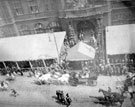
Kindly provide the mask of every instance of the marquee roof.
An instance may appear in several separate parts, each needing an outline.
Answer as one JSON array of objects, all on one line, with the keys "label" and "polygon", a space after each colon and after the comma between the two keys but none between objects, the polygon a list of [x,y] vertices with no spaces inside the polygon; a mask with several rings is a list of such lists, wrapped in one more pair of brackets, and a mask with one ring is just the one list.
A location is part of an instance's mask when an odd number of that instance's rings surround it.
[{"label": "marquee roof", "polygon": [[29,60],[46,59],[51,59],[58,58],[61,49],[62,43],[63,45],[64,38],[66,34],[65,30],[64,32],[46,33],[42,34],[38,34],[22,36],[15,37],[5,38],[0,39],[0,61],[24,61]]},{"label": "marquee roof", "polygon": [[92,47],[82,42],[80,42],[75,45],[75,46],[68,50],[68,54],[67,55],[66,60],[71,61],[79,61],[90,60],[94,59],[95,55],[95,49]]}]

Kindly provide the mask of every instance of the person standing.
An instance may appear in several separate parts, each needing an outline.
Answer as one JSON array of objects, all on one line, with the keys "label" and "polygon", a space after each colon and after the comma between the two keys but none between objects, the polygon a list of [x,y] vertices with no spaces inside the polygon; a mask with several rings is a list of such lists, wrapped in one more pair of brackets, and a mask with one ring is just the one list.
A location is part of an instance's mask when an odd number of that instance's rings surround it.
[{"label": "person standing", "polygon": [[81,30],[79,34],[79,39],[80,41],[84,41],[84,34],[82,30]]},{"label": "person standing", "polygon": [[70,106],[72,101],[67,92],[66,97],[67,107],[69,107]]},{"label": "person standing", "polygon": [[11,92],[14,97],[18,97],[16,96],[19,95],[15,89],[11,89]]},{"label": "person standing", "polygon": [[90,43],[90,44],[93,48],[97,49],[97,41],[95,37],[94,32],[95,31],[91,30]]}]

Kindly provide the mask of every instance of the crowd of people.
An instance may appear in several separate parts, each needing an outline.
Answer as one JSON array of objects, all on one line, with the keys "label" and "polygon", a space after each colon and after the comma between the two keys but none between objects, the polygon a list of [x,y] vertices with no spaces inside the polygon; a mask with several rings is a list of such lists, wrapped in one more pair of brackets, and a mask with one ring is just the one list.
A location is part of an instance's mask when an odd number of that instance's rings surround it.
[{"label": "crowd of people", "polygon": [[[83,61],[82,64],[82,68],[81,70],[76,72],[76,77],[79,78],[97,78],[98,75],[105,75],[110,76],[114,75],[117,76],[121,75],[125,75],[129,72],[133,72],[135,71],[135,67],[134,69],[133,66],[129,66],[130,64],[134,64],[134,60],[127,61],[131,63],[127,63],[124,61],[123,60],[119,61],[118,58],[111,58],[109,62],[105,63],[105,61],[99,61],[99,60],[95,58],[94,60],[88,61]],[[69,65],[70,62],[66,61],[65,59],[67,54],[67,50],[76,44],[75,40],[72,38],[68,39],[70,40],[66,39],[64,41],[65,50],[64,50],[62,55],[60,55],[61,61],[59,62],[56,60],[55,60],[50,63],[50,60],[48,64],[47,62],[45,67],[41,67],[25,68],[18,68],[14,66],[10,67],[7,66],[6,68],[0,68],[0,73],[5,75],[6,74],[10,75],[8,76],[13,76],[15,74],[21,74],[19,75],[23,76],[25,71],[28,71],[29,73],[29,77],[36,75],[37,72],[40,72],[41,75],[50,72],[53,74],[56,72],[58,72],[62,74],[71,73],[69,72],[73,70],[72,69]],[[94,38],[94,33],[92,33],[91,40],[90,38],[91,42],[90,45],[94,48],[96,49],[96,45],[94,44],[97,44],[95,39]],[[83,41],[84,40],[84,36],[83,31],[80,31],[79,37],[79,41]],[[63,58],[61,57],[64,56]]]},{"label": "crowd of people", "polygon": [[[81,78],[86,78],[96,80],[98,76],[98,75],[102,75],[113,76],[113,75],[118,76],[123,75],[127,75],[127,78],[124,84],[124,90],[130,91],[129,88],[131,86],[135,86],[135,75],[134,68],[131,73],[131,66],[127,66],[127,64],[123,63],[116,63],[110,64],[112,63],[104,64],[104,63],[97,65],[93,65],[95,64],[91,61],[89,62],[85,61],[82,65],[83,69],[78,72],[73,73],[69,71],[72,71],[72,69],[69,69],[68,63],[64,60],[60,65],[56,60],[51,64],[50,64],[46,67],[41,68],[25,69],[17,69],[17,68],[13,66],[12,68],[7,67],[6,69],[0,69],[1,72],[3,72],[8,75],[8,77],[16,76],[18,74],[22,76],[24,76],[24,72],[28,72],[28,77],[34,76],[35,78],[38,73],[38,79],[42,77],[43,76],[50,74],[54,76],[54,75],[58,73],[60,78],[60,79],[57,80],[61,81],[62,78],[64,81],[61,82],[65,82],[65,78],[68,79],[65,77],[63,77],[67,74],[69,74],[68,80],[67,83],[73,79],[73,81],[74,81]],[[5,90],[8,88],[8,83],[5,82],[7,81],[2,81],[0,84],[0,89]],[[67,104],[68,107],[72,101],[69,100],[71,100],[67,93],[65,100]],[[56,94],[59,100],[63,102],[63,99],[60,97],[64,96],[60,94],[62,93],[58,93]],[[17,91],[13,89],[11,90],[14,96],[16,97],[19,94],[16,92]],[[131,98],[134,97],[134,93],[135,91],[131,91]],[[12,78],[13,81],[16,78]],[[50,84],[50,81],[49,82]]]},{"label": "crowd of people", "polygon": [[[103,75],[110,75],[108,76],[115,75],[124,75],[128,72],[133,72],[134,74],[134,70],[135,70],[133,66],[129,66],[125,63],[116,63],[110,64],[112,63],[104,64],[100,64],[98,65],[94,64],[91,60],[90,62],[86,61],[82,63],[82,69],[78,72],[79,74],[77,75],[84,75],[82,76],[89,74],[94,73],[98,75],[100,74]],[[71,63],[64,60],[59,64],[56,60],[56,62],[54,62],[48,66],[44,67],[27,68],[19,69],[18,68],[13,66],[12,68],[6,67],[8,68],[2,68],[0,69],[0,73],[4,75],[7,74],[10,76],[13,74],[21,74],[19,75],[23,76],[23,73],[26,71],[33,72],[31,73],[35,74],[35,72],[42,72],[42,74],[44,74],[48,72],[59,72],[63,74],[68,72],[72,71],[72,68],[69,67],[69,63]]]}]

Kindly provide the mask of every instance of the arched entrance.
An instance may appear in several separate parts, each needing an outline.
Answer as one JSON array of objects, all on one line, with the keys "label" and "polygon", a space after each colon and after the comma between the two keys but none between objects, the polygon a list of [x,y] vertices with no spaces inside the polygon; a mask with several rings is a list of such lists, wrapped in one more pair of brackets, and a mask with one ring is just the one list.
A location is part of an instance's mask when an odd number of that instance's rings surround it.
[{"label": "arched entrance", "polygon": [[91,21],[87,20],[84,21],[79,21],[77,25],[78,38],[79,40],[79,35],[82,31],[83,35],[83,38],[84,42],[88,43],[90,39],[91,36],[92,38],[93,34],[96,39],[95,28],[95,26]]},{"label": "arched entrance", "polygon": [[[92,21],[88,20],[82,20],[80,21],[79,21],[77,25],[78,39],[80,41],[82,41],[91,46],[96,50],[97,48],[97,41],[96,26],[96,22],[91,22],[93,21],[97,21],[95,20],[90,20]],[[91,61],[89,61],[87,62],[86,60],[87,64],[84,62],[82,62],[82,65],[85,69],[85,66],[89,66],[91,70],[91,71],[96,68],[96,56],[95,59]],[[80,36],[82,33],[83,37],[83,39],[81,38],[80,40]]]}]

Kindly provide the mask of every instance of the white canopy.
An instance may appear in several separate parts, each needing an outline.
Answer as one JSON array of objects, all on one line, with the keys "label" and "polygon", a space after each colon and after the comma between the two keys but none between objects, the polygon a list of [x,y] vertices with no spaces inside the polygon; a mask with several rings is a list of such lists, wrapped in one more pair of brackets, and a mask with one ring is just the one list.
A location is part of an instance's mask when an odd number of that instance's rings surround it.
[{"label": "white canopy", "polygon": [[135,44],[134,46],[135,42],[135,24],[126,24],[128,25],[124,25],[108,26],[106,28],[106,46],[107,54],[110,55],[125,54],[135,53]]},{"label": "white canopy", "polygon": [[68,54],[67,55],[66,60],[71,61],[79,61],[90,60],[94,59],[95,55],[95,49],[92,47],[82,42],[80,42],[75,45],[75,46],[68,50]]},{"label": "white canopy", "polygon": [[0,39],[0,61],[21,61],[30,60],[45,59],[49,59],[58,58],[61,48],[61,47],[63,43],[64,38],[66,34],[66,32],[56,32],[54,33],[37,34],[33,35],[20,36],[16,37],[4,38]]}]

